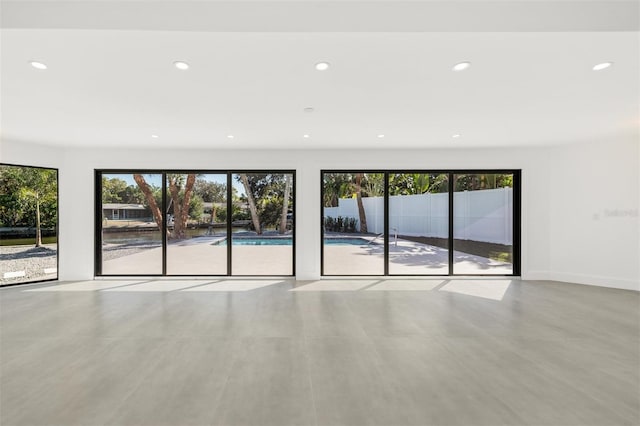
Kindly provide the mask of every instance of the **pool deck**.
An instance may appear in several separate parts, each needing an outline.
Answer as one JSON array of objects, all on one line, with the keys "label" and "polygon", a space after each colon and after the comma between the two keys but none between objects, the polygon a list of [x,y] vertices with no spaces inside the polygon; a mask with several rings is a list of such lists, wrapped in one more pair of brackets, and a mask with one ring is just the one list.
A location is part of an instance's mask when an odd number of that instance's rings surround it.
[{"label": "pool deck", "polygon": [[[214,244],[221,239],[217,237],[192,239],[170,244],[167,248],[167,273],[171,275],[225,275],[227,266],[227,246]],[[391,241],[389,274],[398,275],[446,275],[448,271],[448,254],[446,249],[404,240],[398,240],[397,246]],[[383,247],[380,243],[370,245],[328,245],[324,247],[325,266],[324,275],[384,275],[384,258]],[[287,276],[292,274],[292,246],[280,245],[255,246],[251,245],[233,245],[233,275],[264,275]],[[136,253],[103,262],[103,274],[112,275],[146,275],[161,274],[162,262],[162,248],[143,249]],[[512,274],[512,265],[454,250],[454,274]]]}]

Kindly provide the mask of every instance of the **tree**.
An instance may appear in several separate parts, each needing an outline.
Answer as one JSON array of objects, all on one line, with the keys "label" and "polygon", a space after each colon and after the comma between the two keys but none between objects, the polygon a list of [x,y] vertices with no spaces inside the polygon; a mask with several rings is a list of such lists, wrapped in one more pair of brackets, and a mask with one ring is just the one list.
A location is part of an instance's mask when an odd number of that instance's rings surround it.
[{"label": "tree", "polygon": [[428,193],[441,193],[448,192],[448,174],[429,174],[407,173],[401,174],[389,174],[389,189],[390,195],[418,195]]},{"label": "tree", "polygon": [[355,184],[356,198],[359,215],[360,223],[360,233],[368,233],[366,214],[363,204],[362,199],[362,182],[363,174],[358,172],[355,176]]},{"label": "tree", "polygon": [[287,174],[285,177],[285,187],[282,206],[282,215],[280,223],[279,232],[280,234],[284,234],[286,232],[287,222],[287,218],[289,202],[290,191],[291,181],[291,176]]},{"label": "tree", "polygon": [[24,184],[23,168],[14,166],[0,166],[0,224],[10,227],[16,227],[22,222],[27,212],[27,207],[20,197],[20,189]]},{"label": "tree", "polygon": [[145,179],[141,174],[133,174],[134,180],[142,192],[152,213],[154,219],[159,229],[162,229],[163,219],[163,215],[154,196],[154,193],[152,189],[148,184]]},{"label": "tree", "polygon": [[210,223],[214,223],[217,216],[217,204],[226,202],[227,189],[226,184],[208,181],[205,179],[197,179],[194,188],[194,196],[196,195],[200,197],[203,202],[208,202],[212,203]]},{"label": "tree", "polygon": [[339,198],[345,198],[349,192],[350,182],[350,175],[342,173],[326,173],[323,177],[323,203],[324,207],[337,207]]},{"label": "tree", "polygon": [[183,239],[187,236],[185,232],[189,216],[189,212],[190,202],[196,178],[196,174],[189,174],[185,176],[184,174],[167,174],[167,180],[168,188],[172,203],[174,215],[174,227],[170,237],[176,239]]},{"label": "tree", "polygon": [[494,189],[504,187],[513,187],[513,174],[461,174],[459,175],[454,175],[454,191],[472,191],[488,189]]},{"label": "tree", "polygon": [[324,175],[323,180],[324,190],[323,203],[325,207],[337,207],[339,198],[350,198],[355,196],[358,209],[360,230],[361,233],[368,233],[366,214],[362,197],[365,196],[381,196],[384,192],[384,174],[370,174],[358,173],[354,174],[344,173],[332,173]]},{"label": "tree", "polygon": [[128,185],[125,180],[118,178],[109,178],[102,176],[102,202],[107,203],[143,204],[145,198],[139,187],[135,185]]},{"label": "tree", "polygon": [[240,179],[244,187],[250,212],[254,229],[258,235],[262,235],[262,230],[260,224],[260,220],[258,215],[258,211],[251,186],[250,186],[248,178],[246,174],[240,174]]},{"label": "tree", "polygon": [[42,169],[38,168],[24,167],[22,171],[24,179],[23,183],[19,190],[19,198],[26,204],[31,204],[35,210],[34,214],[36,234],[35,239],[35,247],[40,247],[42,244],[41,227],[42,223],[41,216],[41,208],[42,204],[52,202],[57,203],[57,171],[49,169]]},{"label": "tree", "polygon": [[202,199],[199,195],[194,192],[191,198],[189,208],[189,212],[188,214],[190,218],[200,221],[203,215],[204,211],[204,203]]},{"label": "tree", "polygon": [[108,178],[104,176],[102,178],[102,203],[123,203],[122,194],[126,189],[128,185],[124,180],[117,178]]}]

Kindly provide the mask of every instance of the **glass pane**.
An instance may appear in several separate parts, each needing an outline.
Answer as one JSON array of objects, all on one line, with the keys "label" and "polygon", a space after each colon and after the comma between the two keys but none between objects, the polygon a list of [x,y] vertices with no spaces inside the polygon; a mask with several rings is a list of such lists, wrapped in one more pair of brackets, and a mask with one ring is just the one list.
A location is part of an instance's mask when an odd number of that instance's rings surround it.
[{"label": "glass pane", "polygon": [[389,273],[397,275],[448,275],[448,202],[448,174],[423,174],[413,173],[395,174],[391,173],[389,179]]},{"label": "glass pane", "polygon": [[162,184],[162,174],[101,174],[102,210],[102,275],[141,275],[162,274],[162,230],[163,211],[161,190]]},{"label": "glass pane", "polygon": [[324,173],[323,178],[323,223],[324,229],[323,254],[323,275],[384,275],[384,173],[355,173]]},{"label": "glass pane", "polygon": [[58,210],[57,187],[57,170],[24,166],[0,165],[0,285],[5,285],[57,278],[57,218]]},{"label": "glass pane", "polygon": [[454,274],[513,274],[513,174],[460,174],[454,176]]},{"label": "glass pane", "polygon": [[227,174],[166,174],[168,235],[167,240],[167,275],[227,275],[226,227],[227,223]]},{"label": "glass pane", "polygon": [[233,174],[232,179],[233,183],[232,242],[232,275],[293,275],[293,242],[294,180],[292,174],[251,174]]}]

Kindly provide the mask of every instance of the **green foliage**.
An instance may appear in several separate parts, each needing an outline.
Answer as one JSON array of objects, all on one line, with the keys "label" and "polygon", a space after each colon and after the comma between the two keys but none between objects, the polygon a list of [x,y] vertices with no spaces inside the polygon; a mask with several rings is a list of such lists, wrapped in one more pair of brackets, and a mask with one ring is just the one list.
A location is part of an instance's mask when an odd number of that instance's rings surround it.
[{"label": "green foliage", "polygon": [[[356,183],[356,173],[326,173],[323,177],[323,207],[338,207],[338,199],[351,198],[357,193],[358,189]],[[363,173],[361,181],[361,195],[364,197],[375,197],[384,195],[384,174],[380,173]]]},{"label": "green foliage", "polygon": [[[255,199],[259,220],[262,227],[275,227],[279,225],[282,214],[286,181],[286,175],[282,174],[247,174],[247,178],[251,192]],[[245,220],[252,219],[249,210],[237,215],[235,210],[233,220]],[[293,188],[291,188],[288,201],[290,210],[293,208]],[[240,181],[239,175],[235,178]],[[241,201],[244,198],[240,197]]]},{"label": "green foliage", "polygon": [[455,191],[472,191],[488,189],[494,189],[504,187],[513,187],[513,174],[462,174],[460,175],[454,175],[455,187]]},{"label": "green foliage", "polygon": [[216,222],[219,223],[225,223],[227,220],[227,209],[223,207],[216,209]]},{"label": "green foliage", "polygon": [[57,222],[57,170],[29,167],[1,165],[0,170],[0,222],[3,226],[16,227],[22,226],[27,227],[35,226],[36,220],[36,203],[40,203],[40,218],[42,227],[55,227]]},{"label": "green foliage", "polygon": [[249,220],[251,219],[251,215],[249,211],[245,209],[240,208],[236,206],[233,206],[232,221],[243,220]]},{"label": "green foliage", "polygon": [[418,195],[428,193],[441,193],[448,192],[448,174],[428,174],[406,173],[404,174],[390,174],[389,179],[389,190],[391,196],[398,195]]},{"label": "green foliage", "polygon": [[200,220],[204,213],[204,202],[201,197],[197,194],[193,194],[190,200],[189,207],[189,218],[196,220]]},{"label": "green foliage", "polygon": [[202,179],[197,179],[193,189],[194,195],[198,195],[204,202],[226,202],[226,190],[227,192],[226,184],[223,184],[215,182],[211,182],[201,178]]},{"label": "green foliage", "polygon": [[127,182],[119,178],[109,178],[102,176],[102,202],[105,203],[140,204],[145,204],[145,196],[137,185],[127,185]]},{"label": "green foliage", "polygon": [[358,228],[358,220],[355,218],[345,218],[338,216],[337,218],[325,217],[324,222],[325,231],[330,232],[353,233],[357,232]]}]

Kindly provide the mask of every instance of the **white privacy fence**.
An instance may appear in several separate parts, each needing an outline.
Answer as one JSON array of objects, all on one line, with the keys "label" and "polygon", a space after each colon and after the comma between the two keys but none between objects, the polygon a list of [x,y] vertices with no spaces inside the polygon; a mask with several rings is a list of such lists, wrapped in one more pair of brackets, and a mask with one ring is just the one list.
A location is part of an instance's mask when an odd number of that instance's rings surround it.
[{"label": "white privacy fence", "polygon": [[[489,190],[454,192],[454,238],[511,245],[513,240],[513,188],[500,188]],[[390,229],[396,228],[399,235],[448,238],[448,193],[418,195],[394,196],[389,197]],[[383,233],[384,197],[368,197],[362,199],[367,220],[368,232]],[[323,208],[325,217],[337,218],[338,216],[356,218],[359,226],[359,217],[356,198],[340,199],[338,207]]]}]

